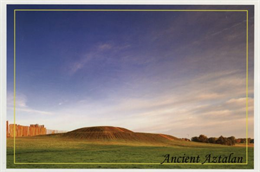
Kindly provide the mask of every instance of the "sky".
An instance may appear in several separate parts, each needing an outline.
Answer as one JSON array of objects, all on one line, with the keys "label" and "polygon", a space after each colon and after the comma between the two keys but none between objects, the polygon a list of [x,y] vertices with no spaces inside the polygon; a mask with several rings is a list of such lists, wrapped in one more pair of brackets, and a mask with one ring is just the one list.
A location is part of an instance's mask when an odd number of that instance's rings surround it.
[{"label": "sky", "polygon": [[[236,12],[139,12],[128,11],[118,12],[97,12],[89,11],[75,12],[17,11],[16,16],[16,99],[15,112],[16,123],[21,125],[42,124],[49,129],[70,131],[78,128],[96,126],[114,126],[126,128],[136,132],[162,133],[184,138],[188,138],[202,134],[217,137],[221,135],[225,136],[246,137],[246,12]],[[120,9],[249,9],[249,43],[248,70],[249,74],[248,103],[248,111],[249,137],[253,137],[253,110],[254,94],[253,90],[254,66],[253,59],[254,43],[254,23],[253,8],[248,6],[83,6],[30,6],[14,5],[8,6],[7,67],[7,118],[12,124],[14,113],[13,107],[14,97],[14,60],[13,9],[44,8],[64,9],[69,8]]]}]

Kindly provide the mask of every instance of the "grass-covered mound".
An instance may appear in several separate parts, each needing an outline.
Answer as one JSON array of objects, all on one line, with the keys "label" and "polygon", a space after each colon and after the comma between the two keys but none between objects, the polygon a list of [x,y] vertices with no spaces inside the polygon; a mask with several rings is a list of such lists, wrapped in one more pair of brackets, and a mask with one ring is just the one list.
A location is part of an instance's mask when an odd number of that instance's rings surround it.
[{"label": "grass-covered mound", "polygon": [[153,143],[164,143],[175,140],[179,140],[178,138],[168,135],[162,134],[158,134],[144,133],[134,132],[124,128],[108,126],[100,126],[96,127],[89,127],[77,129],[66,133],[62,134],[62,137],[70,138],[75,139],[94,140],[97,141],[117,141],[132,142]]}]

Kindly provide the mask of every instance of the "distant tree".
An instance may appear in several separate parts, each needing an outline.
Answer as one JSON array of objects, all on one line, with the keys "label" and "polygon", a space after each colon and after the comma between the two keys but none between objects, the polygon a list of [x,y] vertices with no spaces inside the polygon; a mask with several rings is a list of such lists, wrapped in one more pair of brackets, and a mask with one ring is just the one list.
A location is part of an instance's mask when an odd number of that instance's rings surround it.
[{"label": "distant tree", "polygon": [[207,136],[204,135],[200,135],[198,139],[199,139],[200,142],[208,143],[208,139]]},{"label": "distant tree", "polygon": [[254,143],[254,139],[252,139],[251,138],[250,143]]},{"label": "distant tree", "polygon": [[227,138],[222,136],[221,136],[218,138],[213,137],[207,138],[207,136],[203,135],[198,136],[200,137],[192,137],[192,139],[191,140],[195,142],[211,143],[226,145],[231,145],[229,146],[235,145],[235,143],[242,140],[243,139],[235,139],[235,137],[233,136]]},{"label": "distant tree", "polygon": [[225,144],[225,138],[222,136],[220,136],[216,141],[217,144]]},{"label": "distant tree", "polygon": [[236,140],[234,136],[233,136],[226,138],[222,136],[220,136],[216,141],[217,144],[230,145],[230,146],[235,144],[236,142]]},{"label": "distant tree", "polygon": [[211,143],[216,143],[217,138],[215,137],[210,137],[209,139],[208,137],[208,142]]},{"label": "distant tree", "polygon": [[232,140],[228,138],[225,138],[225,143],[223,144],[228,145],[230,146],[233,145]]},{"label": "distant tree", "polygon": [[191,141],[198,142],[199,142],[199,140],[197,136],[194,137],[193,138],[192,136]]},{"label": "distant tree", "polygon": [[231,141],[231,145],[235,145],[236,141],[235,137],[233,136],[227,138]]}]

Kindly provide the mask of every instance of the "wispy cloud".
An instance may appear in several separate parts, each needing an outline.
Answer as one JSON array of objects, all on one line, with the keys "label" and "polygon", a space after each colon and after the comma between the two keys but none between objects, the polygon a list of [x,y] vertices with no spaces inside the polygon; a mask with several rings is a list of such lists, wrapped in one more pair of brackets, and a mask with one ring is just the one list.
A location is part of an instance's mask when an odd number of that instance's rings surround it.
[{"label": "wispy cloud", "polygon": [[101,44],[97,47],[99,48],[97,49],[102,51],[111,49],[113,46],[111,44],[107,43],[102,43],[104,44]]},{"label": "wispy cloud", "polygon": [[83,55],[79,60],[75,60],[75,63],[74,61],[71,65],[70,63],[69,69],[68,72],[69,70],[69,75],[73,75],[74,74],[85,66],[88,62],[92,60],[93,56],[90,52],[89,54]]},{"label": "wispy cloud", "polygon": [[25,95],[21,94],[16,94],[15,101],[15,102],[14,101],[14,94],[10,92],[8,92],[7,95],[7,106],[9,107],[14,106],[14,104],[14,102],[17,108],[18,107],[24,108],[28,106],[26,104],[27,100],[27,99]]},{"label": "wispy cloud", "polygon": [[107,63],[116,62],[120,62],[117,60],[121,60],[126,56],[122,57],[118,57],[120,53],[120,51],[124,51],[130,48],[132,46],[129,44],[125,43],[119,44],[113,43],[110,41],[106,42],[100,42],[96,44],[93,45],[86,50],[86,52],[78,57],[73,58],[73,61],[68,63],[67,66],[69,75],[72,76],[82,69],[86,68],[89,66],[93,65],[93,62]]},{"label": "wispy cloud", "polygon": [[20,93],[16,94],[15,99],[15,103],[14,100],[14,94],[10,92],[8,92],[7,97],[7,106],[8,110],[14,110],[14,104],[15,106],[15,111],[20,112],[24,112],[36,115],[52,115],[55,113],[39,110],[38,110],[31,108],[27,105],[27,99],[25,95]]},{"label": "wispy cloud", "polygon": [[[16,111],[21,112],[25,112],[30,113],[36,115],[52,115],[55,113],[50,112],[37,110],[29,108],[15,108],[15,109]],[[12,107],[8,107],[9,110],[13,110],[14,108]]]},{"label": "wispy cloud", "polygon": [[[244,90],[245,81],[243,77],[240,77],[240,73],[233,71],[225,71],[217,73],[211,74],[206,73],[200,77],[189,81],[193,84],[182,85],[180,89],[173,88],[162,94],[151,93],[148,97],[144,96],[134,98],[126,97],[111,97],[106,100],[97,102],[90,99],[81,100],[70,105],[56,114],[67,114],[66,118],[71,120],[70,128],[63,128],[61,129],[71,130],[77,126],[114,125],[128,128],[135,131],[146,132],[158,132],[171,134],[182,137],[181,133],[185,132],[191,135],[195,135],[203,133],[214,134],[217,136],[223,134],[224,130],[219,130],[215,128],[219,125],[225,125],[233,121],[245,121],[245,88]],[[253,98],[249,97],[249,119],[253,114]],[[210,130],[206,132],[203,130],[211,125],[214,126],[216,131]],[[236,129],[241,128],[241,122],[237,123],[233,124]],[[237,133],[227,132],[228,133],[242,137],[243,133],[235,132]],[[74,115],[83,120],[73,120]],[[177,129],[183,132],[177,132],[172,130],[173,127]],[[190,130],[193,126],[196,130]]]}]

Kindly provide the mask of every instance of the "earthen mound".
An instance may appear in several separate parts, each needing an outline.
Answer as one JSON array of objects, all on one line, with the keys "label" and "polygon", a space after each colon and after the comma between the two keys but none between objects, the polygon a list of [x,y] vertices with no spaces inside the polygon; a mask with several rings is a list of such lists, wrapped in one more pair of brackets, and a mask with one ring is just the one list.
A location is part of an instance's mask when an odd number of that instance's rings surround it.
[{"label": "earthen mound", "polygon": [[96,127],[89,127],[77,129],[63,134],[62,136],[64,137],[76,139],[92,140],[101,141],[116,141],[133,142],[154,143],[163,143],[168,142],[174,140],[180,140],[177,138],[169,135],[161,134],[142,133],[134,132],[124,128],[119,127],[107,126],[100,126]]}]

